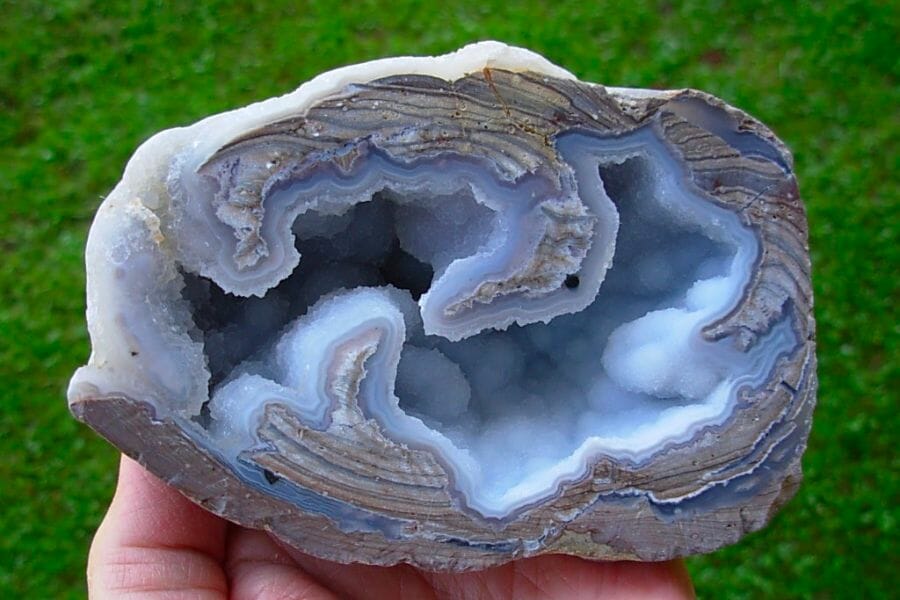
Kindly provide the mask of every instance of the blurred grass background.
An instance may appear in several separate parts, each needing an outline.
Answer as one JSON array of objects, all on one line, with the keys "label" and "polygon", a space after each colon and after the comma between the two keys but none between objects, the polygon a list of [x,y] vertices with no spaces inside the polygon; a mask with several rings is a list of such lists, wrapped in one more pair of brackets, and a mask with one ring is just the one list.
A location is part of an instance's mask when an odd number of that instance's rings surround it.
[{"label": "blurred grass background", "polygon": [[725,550],[687,561],[701,597],[897,597],[897,573],[898,437],[898,187],[898,55],[898,5],[890,2],[803,3],[679,2],[550,2],[351,2],[195,3],[58,1],[0,2],[0,284],[4,293],[0,311],[0,597],[59,598],[82,596],[86,548],[113,490],[116,451],[69,417],[63,398],[68,376],[87,359],[82,251],[92,214],[138,144],[156,131],[285,92],[324,69],[383,56],[444,53],[470,41],[493,38],[534,49],[586,80],[625,86],[704,89],[752,113],[772,127],[795,152],[797,176],[809,211],[820,360],[819,405],[805,465],[806,480],[799,494],[766,529]]}]

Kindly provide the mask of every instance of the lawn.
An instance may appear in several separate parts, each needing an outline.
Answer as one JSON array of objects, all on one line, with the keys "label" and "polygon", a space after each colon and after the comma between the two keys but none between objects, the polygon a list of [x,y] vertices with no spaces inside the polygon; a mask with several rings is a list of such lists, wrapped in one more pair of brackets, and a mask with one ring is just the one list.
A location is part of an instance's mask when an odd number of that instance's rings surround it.
[{"label": "lawn", "polygon": [[889,2],[847,2],[797,6],[789,2],[650,3],[636,0],[606,7],[594,2],[392,2],[375,2],[175,3],[0,0],[0,263],[0,515],[0,597],[64,598],[84,595],[83,575],[88,543],[112,492],[117,452],[68,416],[64,396],[68,377],[90,352],[84,324],[83,246],[93,212],[117,180],[128,157],[142,140],[159,130],[285,92],[324,69],[383,56],[444,53],[470,41],[493,38],[535,49],[587,80],[626,86],[705,89],[752,113],[772,127],[793,150],[810,221],[820,365],[819,405],[804,465],[806,480],[797,497],[764,530],[727,549],[687,562],[702,597],[890,597],[897,591],[898,452],[890,444],[898,441],[898,229],[900,10]]}]

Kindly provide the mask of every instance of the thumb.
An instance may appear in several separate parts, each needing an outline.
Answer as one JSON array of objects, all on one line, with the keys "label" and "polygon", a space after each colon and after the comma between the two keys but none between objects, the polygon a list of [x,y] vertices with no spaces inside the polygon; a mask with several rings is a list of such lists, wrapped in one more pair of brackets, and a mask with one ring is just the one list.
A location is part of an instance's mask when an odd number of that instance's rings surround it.
[{"label": "thumb", "polygon": [[87,573],[89,593],[92,598],[157,597],[210,600],[227,598],[227,582],[222,566],[226,523],[195,505],[142,468],[137,462],[122,456],[117,489],[109,509],[93,540],[89,556]]}]

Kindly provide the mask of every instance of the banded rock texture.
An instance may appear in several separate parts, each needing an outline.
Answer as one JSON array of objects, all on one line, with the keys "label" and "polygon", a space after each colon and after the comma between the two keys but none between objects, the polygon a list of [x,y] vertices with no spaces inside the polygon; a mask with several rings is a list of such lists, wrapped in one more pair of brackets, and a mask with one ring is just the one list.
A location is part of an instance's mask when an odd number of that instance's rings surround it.
[{"label": "banded rock texture", "polygon": [[805,217],[787,148],[760,122],[702,92],[634,90],[586,83],[528,51],[486,41],[442,57],[383,59],[323,74],[290,94],[158,134],[138,149],[121,181],[99,209],[87,243],[88,323],[94,348],[89,363],[74,374],[68,393],[72,413],[197,503],[234,522],[263,529],[317,557],[386,565],[404,561],[429,569],[464,571],[550,551],[601,559],[657,560],[713,550],[763,526],[796,490],[816,396],[814,328]]}]

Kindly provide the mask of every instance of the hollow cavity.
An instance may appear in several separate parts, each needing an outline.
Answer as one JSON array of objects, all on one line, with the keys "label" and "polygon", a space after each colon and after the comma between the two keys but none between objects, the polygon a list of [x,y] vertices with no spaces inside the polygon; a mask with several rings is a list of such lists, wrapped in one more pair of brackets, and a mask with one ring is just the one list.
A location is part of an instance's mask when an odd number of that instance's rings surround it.
[{"label": "hollow cavity", "polygon": [[[316,380],[309,390],[297,369],[313,364],[330,373],[326,345],[367,344],[366,375],[359,383],[359,404],[365,415],[376,420],[390,437],[414,447],[431,450],[449,470],[462,503],[484,516],[501,518],[552,493],[563,482],[582,477],[593,455],[604,453],[636,462],[668,444],[687,440],[698,428],[727,419],[738,386],[760,383],[771,370],[775,358],[792,344],[789,328],[778,326],[749,353],[738,352],[728,341],[706,342],[699,329],[732,308],[747,280],[757,253],[757,240],[732,214],[699,196],[687,185],[679,164],[647,128],[615,139],[570,132],[557,138],[557,148],[573,170],[579,193],[590,207],[608,196],[618,214],[615,258],[595,300],[579,312],[555,316],[548,323],[502,324],[503,330],[488,329],[461,340],[425,334],[417,309],[436,279],[506,234],[494,211],[472,193],[443,187],[440,192],[379,187],[370,198],[344,210],[304,212],[292,225],[301,262],[291,275],[259,299],[231,297],[203,278],[188,275],[185,296],[192,302],[213,375],[212,394],[213,433],[236,453],[253,446],[253,418],[267,400],[291,404],[313,426],[321,427],[327,418],[328,391]],[[569,273],[559,293],[577,294],[584,286],[585,273]],[[369,341],[359,342],[364,331],[376,331]]]}]

